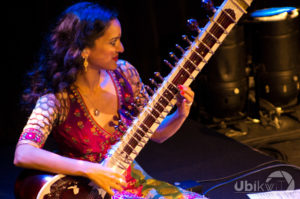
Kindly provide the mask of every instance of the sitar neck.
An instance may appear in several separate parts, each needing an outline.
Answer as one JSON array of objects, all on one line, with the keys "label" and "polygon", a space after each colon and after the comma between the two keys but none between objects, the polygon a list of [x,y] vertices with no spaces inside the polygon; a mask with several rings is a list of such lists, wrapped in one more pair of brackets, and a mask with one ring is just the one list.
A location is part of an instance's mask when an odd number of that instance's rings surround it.
[{"label": "sitar neck", "polygon": [[125,172],[126,170],[136,157],[151,137],[165,117],[166,117],[176,103],[176,96],[178,92],[177,87],[179,84],[189,86],[208,61],[241,17],[242,15],[246,13],[246,9],[250,6],[252,0],[226,0],[217,10],[215,14],[211,17],[209,21],[189,47],[181,58],[176,64],[169,75],[165,77],[163,82],[151,98],[142,111],[127,130],[121,141],[114,145],[108,153],[108,157],[105,161],[106,166],[112,168],[119,173]]}]

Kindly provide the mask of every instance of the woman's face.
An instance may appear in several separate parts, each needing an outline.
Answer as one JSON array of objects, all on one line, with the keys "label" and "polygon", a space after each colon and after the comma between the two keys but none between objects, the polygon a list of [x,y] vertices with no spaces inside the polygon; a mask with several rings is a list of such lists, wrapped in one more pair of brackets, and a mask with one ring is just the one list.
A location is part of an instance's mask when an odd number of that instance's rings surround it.
[{"label": "woman's face", "polygon": [[116,19],[115,19],[110,22],[110,24],[102,36],[95,40],[95,44],[92,48],[88,48],[84,49],[87,50],[88,54],[88,68],[90,67],[97,70],[101,69],[112,70],[116,69],[117,68],[117,64],[116,63],[118,59],[119,53],[122,53],[124,50],[123,46],[120,40],[121,36],[121,27],[120,22]]}]

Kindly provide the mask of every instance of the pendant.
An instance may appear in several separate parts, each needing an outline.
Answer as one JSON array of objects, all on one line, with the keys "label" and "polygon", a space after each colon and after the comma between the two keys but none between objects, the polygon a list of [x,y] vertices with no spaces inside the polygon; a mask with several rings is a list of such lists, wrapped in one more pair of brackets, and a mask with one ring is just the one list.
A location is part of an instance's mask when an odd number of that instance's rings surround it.
[{"label": "pendant", "polygon": [[96,109],[94,111],[94,115],[97,116],[98,116],[100,112],[98,111],[100,110]]}]

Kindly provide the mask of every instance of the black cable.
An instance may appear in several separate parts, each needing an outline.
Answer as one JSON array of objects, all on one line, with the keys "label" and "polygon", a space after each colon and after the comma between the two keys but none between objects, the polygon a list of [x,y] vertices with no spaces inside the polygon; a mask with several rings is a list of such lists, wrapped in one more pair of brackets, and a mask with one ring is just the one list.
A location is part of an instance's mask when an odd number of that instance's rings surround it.
[{"label": "black cable", "polygon": [[266,145],[266,146],[257,147],[259,148],[257,149],[265,153],[266,153],[270,156],[274,157],[275,159],[280,160],[287,162],[288,162],[288,158],[287,154],[284,154],[286,153],[280,151],[280,150],[275,148],[271,146]]},{"label": "black cable", "polygon": [[211,179],[203,180],[195,181],[198,183],[215,182],[214,181],[226,180],[227,178],[231,178],[242,174],[245,173],[249,172],[253,170],[263,166],[266,165],[276,162],[282,162],[279,160],[273,160],[271,161],[265,162],[254,167],[249,169],[238,172],[235,173],[228,176],[223,177],[219,178]]},{"label": "black cable", "polygon": [[215,189],[232,182],[239,179],[243,178],[252,174],[258,173],[258,172],[269,169],[279,167],[284,167],[282,166],[289,167],[290,167],[300,170],[300,167],[295,165],[285,164],[277,164],[279,165],[274,165],[265,167],[251,172],[245,174],[232,179],[222,183],[216,185],[206,190],[203,194],[204,195],[205,195],[209,192]]}]

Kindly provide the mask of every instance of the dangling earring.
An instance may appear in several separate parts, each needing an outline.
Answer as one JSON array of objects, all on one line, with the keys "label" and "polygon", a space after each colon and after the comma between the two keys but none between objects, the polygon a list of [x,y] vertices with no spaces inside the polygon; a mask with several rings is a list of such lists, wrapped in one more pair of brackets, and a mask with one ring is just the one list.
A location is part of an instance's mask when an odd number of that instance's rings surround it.
[{"label": "dangling earring", "polygon": [[84,57],[84,63],[83,61],[84,71],[87,72],[88,64],[87,57],[88,56]]}]

